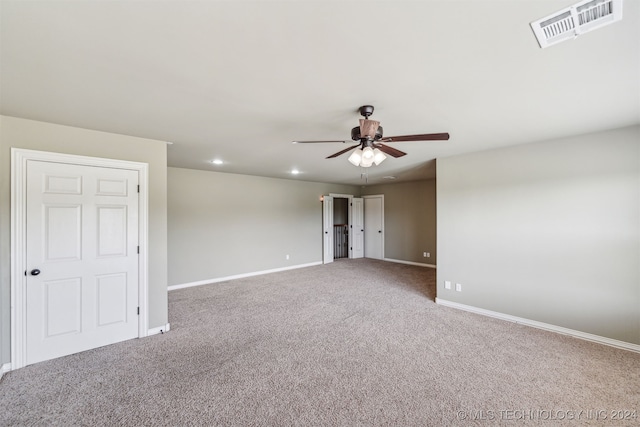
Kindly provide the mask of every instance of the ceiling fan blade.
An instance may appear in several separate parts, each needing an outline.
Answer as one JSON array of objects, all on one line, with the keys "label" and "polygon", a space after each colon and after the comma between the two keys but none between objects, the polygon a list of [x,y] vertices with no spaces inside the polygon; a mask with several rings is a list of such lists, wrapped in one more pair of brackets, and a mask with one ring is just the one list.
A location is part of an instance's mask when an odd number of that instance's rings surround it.
[{"label": "ceiling fan blade", "polygon": [[379,141],[382,142],[392,142],[415,141],[421,141],[444,140],[449,140],[449,133],[434,133],[432,134],[404,135],[405,136],[394,136],[381,138]]},{"label": "ceiling fan blade", "polygon": [[360,119],[360,133],[361,137],[366,137],[372,140],[375,138],[380,122],[372,120],[364,119]]},{"label": "ceiling fan blade", "polygon": [[374,144],[374,147],[377,148],[384,153],[396,158],[406,155],[406,153],[386,145],[380,144]]},{"label": "ceiling fan blade", "polygon": [[359,147],[358,143],[357,145],[355,145],[346,149],[342,150],[327,157],[325,158],[327,159],[334,158],[339,156],[357,147]]},{"label": "ceiling fan blade", "polygon": [[293,141],[291,142],[295,144],[300,143],[345,143],[352,142],[354,141],[340,140],[323,140],[321,141]]}]

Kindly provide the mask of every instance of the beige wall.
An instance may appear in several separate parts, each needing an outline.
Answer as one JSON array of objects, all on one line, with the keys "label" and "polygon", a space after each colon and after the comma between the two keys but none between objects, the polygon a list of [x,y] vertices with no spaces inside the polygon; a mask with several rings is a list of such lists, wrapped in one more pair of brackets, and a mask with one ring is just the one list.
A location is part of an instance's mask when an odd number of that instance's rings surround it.
[{"label": "beige wall", "polygon": [[167,271],[166,154],[166,146],[164,142],[21,119],[0,115],[0,307],[0,337],[1,349],[0,360],[4,363],[10,362],[10,187],[10,151],[12,147],[70,154],[143,162],[149,165],[149,328],[166,325],[167,321]]},{"label": "beige wall", "polygon": [[169,285],[177,285],[322,261],[322,207],[319,196],[331,193],[354,194],[358,189],[354,186],[318,183],[176,168],[168,168],[169,267]]},{"label": "beige wall", "polygon": [[[362,195],[384,194],[385,258],[436,265],[437,259],[436,234],[436,184],[434,179],[420,181],[392,184],[366,186],[362,191]],[[429,258],[422,257],[424,252],[431,253]]]},{"label": "beige wall", "polygon": [[[599,133],[439,159],[437,166],[438,241],[438,298],[640,345],[640,127],[636,126]],[[463,292],[444,290],[444,280],[462,283]]]}]

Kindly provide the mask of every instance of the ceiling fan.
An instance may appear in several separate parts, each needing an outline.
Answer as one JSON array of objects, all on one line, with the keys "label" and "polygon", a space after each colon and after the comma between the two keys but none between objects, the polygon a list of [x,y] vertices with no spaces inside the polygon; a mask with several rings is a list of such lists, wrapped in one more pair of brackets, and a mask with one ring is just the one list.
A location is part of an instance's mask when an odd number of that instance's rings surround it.
[{"label": "ceiling fan", "polygon": [[[349,161],[356,166],[369,167],[374,164],[379,165],[386,157],[385,153],[395,158],[406,156],[406,153],[382,143],[421,141],[440,141],[449,139],[449,133],[443,133],[423,134],[383,137],[383,129],[379,121],[369,119],[375,108],[370,105],[365,105],[360,107],[358,111],[365,118],[360,120],[360,126],[354,127],[351,131],[351,139],[357,142],[357,144],[333,154],[327,157],[327,159],[337,157],[356,148],[358,149],[349,157]],[[294,141],[294,143],[347,143],[352,142],[347,140],[328,140],[324,141]]]}]

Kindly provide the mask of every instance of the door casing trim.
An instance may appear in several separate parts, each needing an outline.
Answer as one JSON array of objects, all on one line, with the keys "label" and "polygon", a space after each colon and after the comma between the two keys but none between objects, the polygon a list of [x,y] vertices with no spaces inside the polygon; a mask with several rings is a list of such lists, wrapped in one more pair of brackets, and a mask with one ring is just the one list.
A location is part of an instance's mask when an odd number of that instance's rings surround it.
[{"label": "door casing trim", "polygon": [[334,198],[334,204],[336,198],[344,198],[348,200],[347,204],[348,210],[348,224],[349,228],[348,239],[348,248],[349,246],[348,254],[348,258],[351,259],[353,258],[353,254],[352,229],[353,220],[352,215],[352,204],[354,195],[348,194],[330,193],[329,196]]},{"label": "door casing trim", "polygon": [[32,150],[16,148],[11,148],[11,369],[17,369],[26,366],[26,295],[25,291],[26,281],[26,195],[27,162],[31,160],[131,170],[137,171],[140,185],[139,202],[139,239],[140,249],[139,260],[138,303],[141,310],[138,319],[138,337],[146,337],[148,332],[148,170],[147,163]]}]

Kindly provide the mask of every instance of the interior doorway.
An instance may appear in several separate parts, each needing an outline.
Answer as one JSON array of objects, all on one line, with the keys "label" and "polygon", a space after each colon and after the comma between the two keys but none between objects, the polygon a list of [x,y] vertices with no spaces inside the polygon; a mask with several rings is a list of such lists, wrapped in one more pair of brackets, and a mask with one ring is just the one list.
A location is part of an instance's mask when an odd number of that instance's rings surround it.
[{"label": "interior doorway", "polygon": [[349,199],[345,198],[334,198],[333,209],[333,245],[334,259],[349,258],[349,219],[348,215]]},{"label": "interior doorway", "polygon": [[363,199],[346,194],[332,194],[322,197],[323,205],[323,263],[329,263],[340,258],[362,258],[364,254],[364,212]]}]

